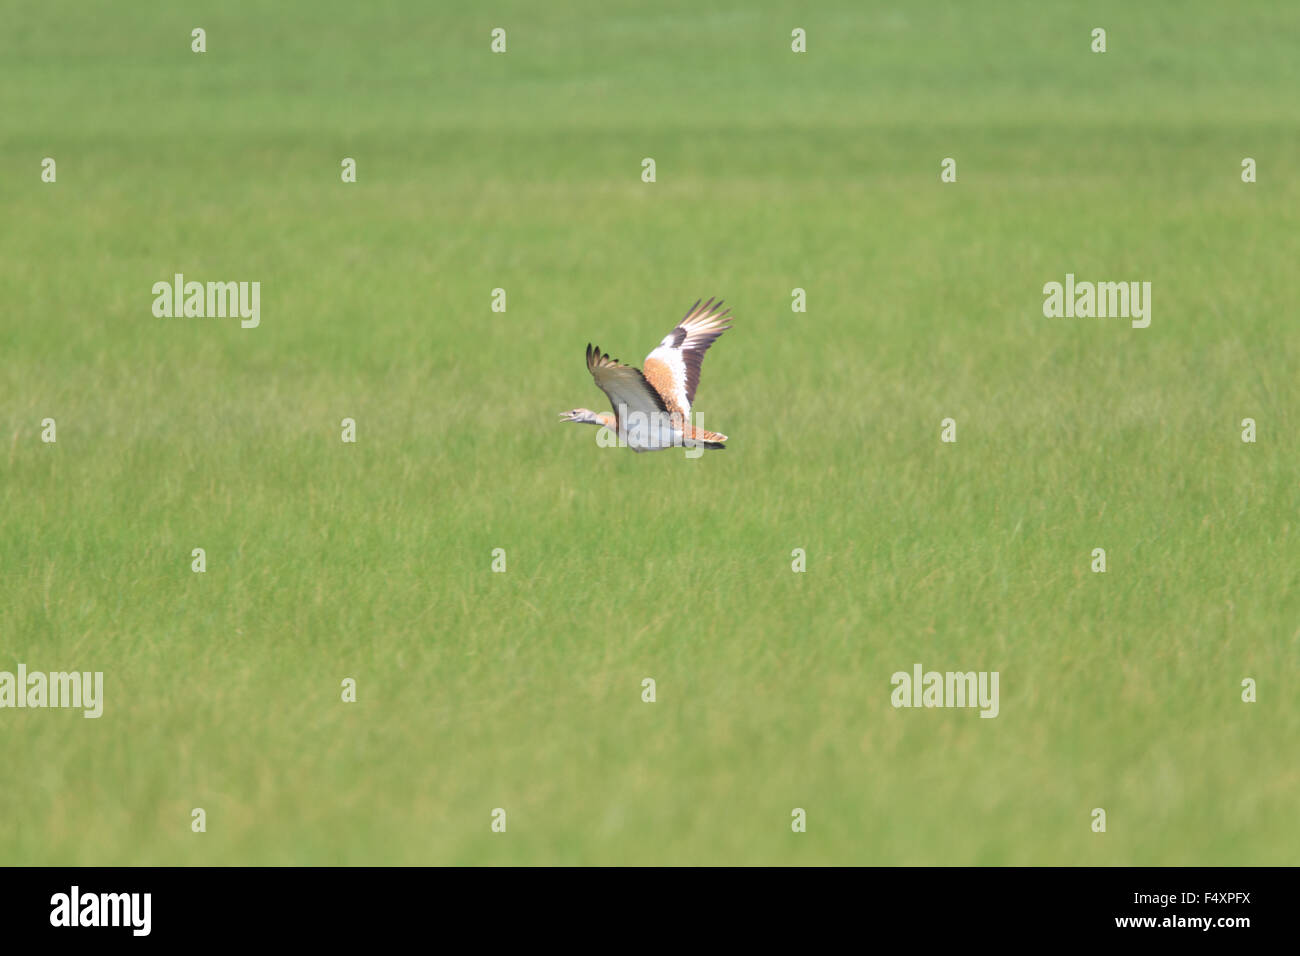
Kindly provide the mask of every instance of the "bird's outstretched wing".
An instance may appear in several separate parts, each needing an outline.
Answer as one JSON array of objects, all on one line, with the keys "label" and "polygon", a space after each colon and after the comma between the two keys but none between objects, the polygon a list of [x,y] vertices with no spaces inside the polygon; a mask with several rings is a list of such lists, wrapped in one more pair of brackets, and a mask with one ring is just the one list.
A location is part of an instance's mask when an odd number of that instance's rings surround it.
[{"label": "bird's outstretched wing", "polygon": [[698,384],[703,357],[710,345],[724,332],[731,327],[730,309],[721,312],[722,300],[710,300],[702,305],[698,300],[672,332],[647,357],[644,367],[644,377],[662,398],[669,411],[689,415]]},{"label": "bird's outstretched wing", "polygon": [[640,370],[623,364],[605,354],[599,348],[587,344],[587,366],[596,383],[607,396],[616,414],[621,416],[626,413],[639,412],[649,421],[654,420],[654,416],[669,412],[663,398],[648,382]]}]

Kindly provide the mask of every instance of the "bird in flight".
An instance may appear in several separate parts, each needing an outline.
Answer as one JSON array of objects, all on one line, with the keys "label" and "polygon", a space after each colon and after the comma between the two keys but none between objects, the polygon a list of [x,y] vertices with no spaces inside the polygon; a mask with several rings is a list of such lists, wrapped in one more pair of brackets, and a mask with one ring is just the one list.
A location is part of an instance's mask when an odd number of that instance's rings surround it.
[{"label": "bird in flight", "polygon": [[689,420],[705,351],[724,332],[731,327],[730,309],[720,312],[722,301],[710,300],[701,305],[699,301],[646,358],[642,370],[620,363],[589,343],[585,360],[596,384],[607,396],[615,412],[598,413],[582,407],[561,413],[560,420],[605,426],[617,434],[620,442],[639,452],[659,450],[686,444],[721,449],[728,436],[695,427]]}]

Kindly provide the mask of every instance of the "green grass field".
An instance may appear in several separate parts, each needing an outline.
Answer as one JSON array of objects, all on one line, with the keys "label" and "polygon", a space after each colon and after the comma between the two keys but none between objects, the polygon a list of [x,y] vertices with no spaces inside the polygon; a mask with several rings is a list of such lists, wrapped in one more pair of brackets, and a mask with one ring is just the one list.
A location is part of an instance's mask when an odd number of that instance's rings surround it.
[{"label": "green grass field", "polygon": [[[0,669],[104,671],[104,717],[68,710],[0,709],[0,862],[8,864],[1294,864],[1300,856],[1300,559],[1296,373],[1300,365],[1300,8],[1292,3],[753,3],[520,3],[12,3],[0,39]],[[589,341],[637,365],[694,301],[722,295],[737,319],[706,360],[695,410],[729,445],[699,458],[598,448],[594,428],[556,422],[560,410],[607,407],[582,359]],[[924,668],[1000,672],[1000,713],[891,707],[891,674]],[[1043,285],[1065,277],[1152,282],[1152,321],[1043,317]],[[153,317],[152,284],[186,278],[261,282],[261,320]],[[507,29],[508,53],[490,52],[492,28]],[[357,183],[340,182],[341,158],[357,159]],[[942,158],[957,159],[958,182],[940,183]],[[207,30],[207,53],[190,52],[192,28]],[[1089,51],[1096,26],[1108,30],[1107,53]],[[1242,158],[1258,161],[1258,182],[1241,182]],[[806,29],[808,53],[791,52],[792,28]],[[343,417],[356,419],[356,444],[339,440]],[[42,158],[57,160],[57,182],[41,182]]]}]

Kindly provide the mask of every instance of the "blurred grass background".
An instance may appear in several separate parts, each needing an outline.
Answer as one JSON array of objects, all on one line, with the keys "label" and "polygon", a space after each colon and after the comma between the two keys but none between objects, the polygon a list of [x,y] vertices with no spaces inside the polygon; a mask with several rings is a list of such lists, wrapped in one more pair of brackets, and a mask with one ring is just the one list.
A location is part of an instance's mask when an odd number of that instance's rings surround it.
[{"label": "blurred grass background", "polygon": [[[0,861],[13,864],[1288,864],[1300,849],[1296,400],[1300,8],[1291,3],[716,3],[593,3],[5,3],[0,43],[0,435],[0,670],[104,670],[106,712],[0,710]],[[695,459],[596,448],[594,429],[555,423],[561,409],[606,406],[582,363],[589,340],[636,365],[694,300],[723,295],[737,324],[709,353],[696,403],[702,425],[731,435],[727,450]],[[912,667],[1001,672],[1001,714],[891,708],[889,675]],[[262,326],[244,331],[236,319],[154,318],[151,286],[178,271],[192,279],[261,281]],[[1152,323],[1042,317],[1042,288],[1065,276],[1153,282]],[[508,54],[488,52],[493,27],[507,29]],[[1108,573],[1089,573],[1092,548],[1107,548]],[[357,419],[358,444],[338,440],[342,417]],[[790,833],[791,808],[808,810],[808,833]],[[1094,26],[1108,29],[1108,53],[1089,52]],[[1259,703],[1240,702],[1242,678],[1259,681]],[[357,159],[358,183],[339,182],[343,156]],[[1244,156],[1259,161],[1258,184],[1240,182]],[[952,156],[959,182],[940,184],[939,160]],[[507,834],[489,832],[492,808],[508,810]],[[340,703],[342,678],[358,680],[358,703]],[[57,159],[57,184],[39,181],[42,157]],[[958,421],[957,444],[939,444],[944,417]],[[40,443],[42,418],[57,419],[58,443]],[[1258,444],[1240,442],[1242,418],[1258,421]],[[207,833],[190,832],[191,807],[208,811]],[[207,549],[207,574],[190,573],[192,548]],[[1108,833],[1090,832],[1092,808],[1107,809]],[[207,30],[207,53],[189,52],[192,28]],[[792,28],[807,30],[808,53],[790,52]],[[791,573],[791,549],[807,550],[807,574]],[[807,289],[808,313],[790,312],[794,287]],[[657,680],[658,702],[641,703],[642,678]],[[507,289],[508,312],[489,310],[495,287]]]}]

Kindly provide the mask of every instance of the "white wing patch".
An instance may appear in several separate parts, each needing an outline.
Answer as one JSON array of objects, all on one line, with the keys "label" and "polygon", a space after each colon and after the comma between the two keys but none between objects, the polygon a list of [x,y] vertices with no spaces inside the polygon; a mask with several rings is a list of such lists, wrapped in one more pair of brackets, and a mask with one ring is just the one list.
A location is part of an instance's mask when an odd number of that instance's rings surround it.
[{"label": "white wing patch", "polygon": [[722,301],[710,299],[702,305],[698,300],[677,326],[647,357],[644,367],[644,379],[657,391],[670,411],[689,415],[698,384],[703,356],[709,347],[723,332],[732,327],[728,315],[730,310],[721,311]]},{"label": "white wing patch", "polygon": [[659,393],[670,411],[689,414],[691,403],[686,391],[686,366],[680,349],[662,345],[652,351],[647,357],[644,364],[644,373],[648,381]]}]

